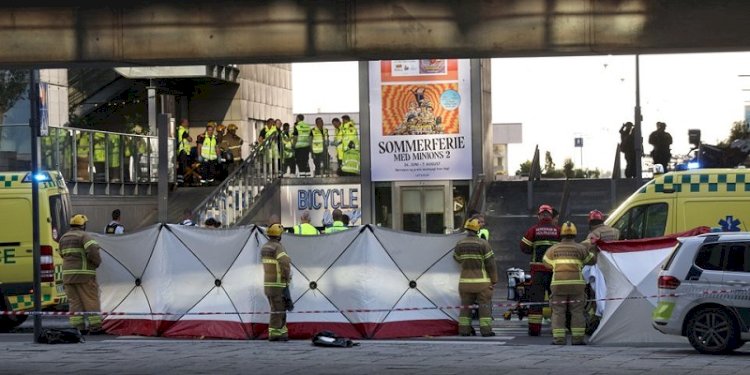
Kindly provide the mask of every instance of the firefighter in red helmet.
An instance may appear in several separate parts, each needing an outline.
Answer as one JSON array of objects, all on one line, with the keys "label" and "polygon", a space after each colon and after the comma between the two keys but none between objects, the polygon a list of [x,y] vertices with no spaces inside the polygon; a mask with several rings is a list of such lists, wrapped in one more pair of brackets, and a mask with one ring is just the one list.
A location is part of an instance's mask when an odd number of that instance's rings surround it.
[{"label": "firefighter in red helmet", "polygon": [[520,246],[521,251],[531,255],[530,265],[531,285],[529,292],[529,300],[533,304],[529,306],[528,325],[528,334],[531,336],[539,336],[541,332],[541,326],[543,314],[543,308],[542,304],[545,300],[545,294],[551,294],[550,288],[550,284],[552,280],[552,272],[543,263],[543,258],[547,249],[560,241],[560,228],[552,222],[553,216],[553,209],[550,205],[544,204],[538,208],[538,223],[528,229],[521,239]]}]

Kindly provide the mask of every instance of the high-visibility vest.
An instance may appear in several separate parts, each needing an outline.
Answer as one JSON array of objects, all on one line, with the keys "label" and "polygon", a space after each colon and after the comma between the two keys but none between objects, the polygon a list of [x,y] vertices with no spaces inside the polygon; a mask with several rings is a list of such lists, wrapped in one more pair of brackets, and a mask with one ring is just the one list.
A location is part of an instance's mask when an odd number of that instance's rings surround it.
[{"label": "high-visibility vest", "polygon": [[478,237],[486,240],[489,241],[489,233],[488,229],[484,228],[482,228],[478,231],[477,235]]},{"label": "high-visibility vest", "polygon": [[358,150],[354,149],[349,149],[344,152],[343,162],[341,168],[342,172],[357,174],[361,173],[360,172],[360,154]]},{"label": "high-visibility vest", "polygon": [[344,132],[341,126],[338,126],[340,127],[335,129],[334,142],[336,146],[337,156],[337,158],[339,161],[343,159],[344,148],[343,141],[343,136]]},{"label": "high-visibility vest", "polygon": [[325,144],[328,140],[328,130],[324,128],[322,132],[317,126],[312,129],[312,151],[315,155],[324,152]]},{"label": "high-visibility vest", "polygon": [[218,157],[216,153],[216,145],[217,141],[215,136],[210,136],[206,135],[203,141],[201,148],[201,156],[206,160],[217,160]]},{"label": "high-visibility vest", "polygon": [[320,233],[319,232],[315,227],[308,223],[303,223],[298,225],[294,226],[294,234],[301,235],[317,235]]},{"label": "high-visibility vest", "polygon": [[266,128],[265,131],[264,143],[268,142],[266,147],[266,157],[276,159],[279,157],[279,152],[278,145],[279,147],[278,139],[270,141],[265,141],[269,139],[273,139],[274,135],[279,131],[275,125],[270,128]]},{"label": "high-visibility vest", "polygon": [[120,135],[111,134],[108,136],[109,144],[109,158],[110,158],[109,162],[111,168],[119,168],[120,166],[121,155],[120,152]]},{"label": "high-visibility vest", "polygon": [[189,155],[192,147],[190,142],[187,137],[183,138],[185,134],[189,132],[189,130],[184,128],[185,127],[180,126],[178,129],[178,153],[183,152]]},{"label": "high-visibility vest", "polygon": [[331,227],[326,228],[325,231],[326,234],[333,233],[346,230],[349,229],[348,227],[343,224],[343,222],[339,221],[334,221]]},{"label": "high-visibility vest", "polygon": [[89,133],[82,132],[77,134],[77,145],[76,154],[78,158],[89,158],[90,144],[89,137]]},{"label": "high-visibility vest", "polygon": [[359,150],[359,141],[356,128],[352,121],[348,121],[341,126],[343,132],[342,136],[343,148],[345,152],[348,149],[350,141],[354,143],[355,149]]},{"label": "high-visibility vest", "polygon": [[310,146],[311,137],[310,133],[311,129],[311,126],[303,121],[299,121],[295,126],[295,130],[297,131],[297,136],[296,142],[294,147],[299,149],[300,148],[305,148]]},{"label": "high-visibility vest", "polygon": [[106,137],[104,133],[100,133],[96,132],[98,133],[94,133],[94,162],[106,162],[106,145],[105,140],[106,142],[105,136]]},{"label": "high-visibility vest", "polygon": [[282,134],[283,150],[283,159],[289,159],[294,157],[294,153],[291,136],[288,135],[290,134],[284,133],[282,131],[281,136]]}]

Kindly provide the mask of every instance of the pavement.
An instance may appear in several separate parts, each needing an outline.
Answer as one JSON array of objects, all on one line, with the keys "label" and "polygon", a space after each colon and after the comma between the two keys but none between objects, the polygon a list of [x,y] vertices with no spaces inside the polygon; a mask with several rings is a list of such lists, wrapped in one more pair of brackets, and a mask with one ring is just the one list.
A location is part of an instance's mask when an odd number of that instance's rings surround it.
[{"label": "pavement", "polygon": [[[488,338],[476,337],[428,337],[392,340],[359,340],[360,345],[350,348],[322,348],[313,346],[309,340],[294,340],[284,343],[250,340],[198,340],[151,338],[131,336],[89,336],[86,343],[58,345],[33,344],[31,333],[24,327],[16,333],[0,334],[0,374],[32,374],[53,371],[63,373],[90,374],[275,374],[501,374],[565,375],[606,374],[746,374],[750,358],[750,349],[743,348],[730,355],[713,356],[699,354],[686,343],[645,347],[623,346],[552,346],[548,325],[544,328],[542,337],[527,337],[525,321],[498,319],[492,326],[497,336]],[[50,320],[44,326],[65,325],[63,320]]]}]

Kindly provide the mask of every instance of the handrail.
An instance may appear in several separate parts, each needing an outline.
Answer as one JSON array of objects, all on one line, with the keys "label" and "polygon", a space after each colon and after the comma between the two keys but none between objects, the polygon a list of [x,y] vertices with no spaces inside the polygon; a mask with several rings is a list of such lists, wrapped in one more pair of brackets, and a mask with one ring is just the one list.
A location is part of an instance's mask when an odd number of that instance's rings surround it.
[{"label": "handrail", "polygon": [[264,189],[280,177],[280,170],[279,166],[280,158],[278,132],[251,149],[250,154],[239,167],[235,170],[210,194],[197,205],[192,216],[202,223],[210,217],[220,221],[223,226],[231,226],[236,224],[248,213],[260,196]]}]

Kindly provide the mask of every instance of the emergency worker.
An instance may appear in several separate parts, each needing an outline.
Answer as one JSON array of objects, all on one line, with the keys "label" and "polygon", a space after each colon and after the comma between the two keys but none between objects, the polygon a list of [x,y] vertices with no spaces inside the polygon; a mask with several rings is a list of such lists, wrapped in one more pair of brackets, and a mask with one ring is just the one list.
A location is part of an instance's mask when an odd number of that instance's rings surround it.
[{"label": "emergency worker", "polygon": [[294,234],[301,235],[319,235],[320,233],[317,228],[310,224],[311,219],[310,218],[310,212],[306,210],[307,211],[303,211],[300,217],[301,224],[296,225],[293,229]]},{"label": "emergency worker", "polygon": [[553,210],[551,206],[544,204],[538,208],[538,223],[528,229],[522,238],[520,244],[521,251],[526,254],[531,254],[530,264],[531,286],[529,290],[529,296],[530,302],[535,303],[529,306],[528,326],[528,334],[531,336],[539,336],[541,332],[541,326],[543,314],[543,308],[541,304],[545,299],[545,293],[551,294],[550,285],[552,277],[552,273],[543,263],[543,257],[548,248],[560,241],[560,228],[552,223]]},{"label": "emergency worker", "polygon": [[106,164],[106,137],[105,133],[99,132],[95,132],[93,135],[93,152],[95,172],[94,179],[95,182],[104,181]]},{"label": "emergency worker", "polygon": [[231,159],[236,165],[241,164],[242,160],[242,156],[241,147],[243,144],[243,139],[236,134],[238,129],[236,124],[232,123],[227,126],[227,132],[222,139],[222,150],[226,153],[228,152],[232,157],[225,157],[225,159],[229,160]]},{"label": "emergency worker", "polygon": [[[71,315],[69,321],[72,326],[84,332],[95,334],[102,333],[102,318],[98,313],[100,309],[99,289],[96,278],[96,270],[101,263],[100,248],[98,244],[85,230],[88,219],[85,215],[77,214],[70,219],[70,230],[63,235],[60,240],[60,253],[63,260],[62,271],[64,288],[69,304],[69,312],[73,313],[88,312],[94,312],[94,314],[84,315]],[[88,332],[86,328],[86,319],[88,323]]]},{"label": "emergency worker", "polygon": [[[610,227],[604,223],[605,216],[601,211],[595,210],[591,210],[588,217],[589,227],[589,233],[586,239],[582,243],[591,252],[598,253],[598,248],[596,244],[597,240],[608,241],[614,241],[619,240],[620,233],[618,229]],[[589,318],[587,322],[587,334],[592,334],[598,326],[604,311],[606,303],[602,300],[596,298],[594,311],[587,309]],[[596,266],[590,266],[586,265],[583,269],[584,280],[586,280],[589,288],[594,291],[604,287],[603,285],[597,285],[604,280],[598,280],[601,274],[596,268]],[[589,297],[595,298],[595,293]]]},{"label": "emergency worker", "polygon": [[485,219],[484,215],[480,214],[476,214],[471,217],[477,219],[480,225],[480,228],[477,234],[478,237],[483,239],[489,241],[490,237],[490,235],[489,231],[486,227],[485,223]]},{"label": "emergency worker", "polygon": [[311,140],[312,134],[310,125],[304,121],[304,116],[298,113],[292,135],[292,141],[294,149],[296,165],[298,173],[303,174],[307,174],[310,172],[309,165],[309,160],[311,148]]},{"label": "emergency worker", "polygon": [[343,222],[343,212],[339,209],[334,209],[332,213],[333,224],[325,229],[326,234],[347,230],[348,228]]},{"label": "emergency worker", "polygon": [[76,136],[76,173],[77,181],[90,181],[90,132],[77,131]]},{"label": "emergency worker", "polygon": [[264,292],[269,301],[271,312],[268,331],[268,337],[269,341],[288,341],[288,332],[286,324],[286,305],[284,297],[284,289],[288,287],[291,280],[291,259],[285,251],[284,246],[280,243],[283,230],[282,224],[274,223],[267,229],[268,241],[261,249],[261,255],[264,273]]},{"label": "emergency worker", "polygon": [[268,118],[266,121],[265,128],[261,130],[258,140],[260,147],[265,148],[264,158],[265,163],[274,166],[272,169],[278,168],[279,166],[280,145],[278,132],[282,129],[276,126],[277,122],[274,118]]},{"label": "emergency worker", "polygon": [[343,157],[341,168],[341,175],[343,176],[347,175],[351,176],[355,176],[360,174],[360,153],[355,144],[354,141],[349,141],[348,146],[344,152]]},{"label": "emergency worker", "polygon": [[178,153],[177,157],[178,165],[178,169],[177,182],[180,184],[184,183],[184,175],[187,169],[192,148],[192,144],[193,140],[189,133],[189,123],[188,119],[182,119],[177,131]]},{"label": "emergency worker", "polygon": [[321,176],[327,173],[328,165],[328,130],[324,128],[324,124],[321,117],[317,117],[315,120],[315,127],[312,128],[312,148],[311,148],[315,169],[315,176]]},{"label": "emergency worker", "polygon": [[466,221],[464,227],[467,231],[468,236],[458,241],[454,250],[453,258],[460,264],[461,270],[459,282],[459,293],[461,301],[461,308],[459,316],[459,335],[468,337],[473,331],[471,324],[471,305],[478,304],[480,333],[483,337],[494,336],[491,325],[492,320],[491,313],[491,302],[494,286],[497,282],[497,274],[494,254],[488,242],[478,237],[477,233],[481,228],[479,222],[475,217]]},{"label": "emergency worker", "polygon": [[671,135],[666,130],[666,123],[662,122],[657,122],[656,124],[657,130],[653,131],[649,136],[649,142],[653,147],[651,154],[654,164],[661,164],[664,168],[665,172],[669,170],[669,163],[671,159],[671,152],[670,147],[673,142]]},{"label": "emergency worker", "polygon": [[288,169],[292,175],[296,175],[297,171],[295,161],[295,156],[294,149],[292,143],[292,137],[290,133],[289,127],[289,123],[284,123],[282,126],[281,136],[282,146],[282,162],[281,175],[287,174]]},{"label": "emergency worker", "polygon": [[337,168],[336,174],[341,174],[341,167],[343,160],[344,149],[343,140],[343,130],[341,126],[341,121],[337,118],[332,118],[332,124],[334,128],[334,140],[333,144],[336,148]]},{"label": "emergency worker", "polygon": [[572,222],[568,221],[562,224],[561,232],[562,241],[554,245],[547,250],[543,258],[544,263],[552,269],[551,294],[550,302],[552,310],[552,316],[551,320],[553,340],[553,345],[566,345],[566,313],[570,312],[570,328],[572,339],[572,345],[585,345],[584,337],[585,333],[584,307],[586,302],[585,289],[585,281],[582,274],[583,265],[592,265],[596,263],[596,254],[589,251],[586,246],[575,242],[577,231],[575,226]]},{"label": "emergency worker", "polygon": [[619,230],[604,224],[604,214],[598,210],[591,210],[588,215],[589,231],[586,240],[582,243],[595,247],[596,240],[611,241],[619,240],[620,234]]},{"label": "emergency worker", "polygon": [[114,234],[119,235],[124,234],[124,226],[121,222],[121,212],[118,208],[112,211],[112,221],[105,227],[104,234]]},{"label": "emergency worker", "polygon": [[109,176],[110,182],[117,183],[122,181],[120,177],[121,173],[121,158],[122,160],[121,144],[122,144],[120,135],[116,134],[108,134],[107,138],[109,161]]},{"label": "emergency worker", "polygon": [[204,173],[202,173],[204,180],[201,180],[201,183],[209,182],[213,182],[215,177],[219,154],[220,154],[219,145],[215,134],[213,125],[210,122],[206,127],[205,133],[200,135],[197,140],[198,148],[198,159],[204,169]]}]

